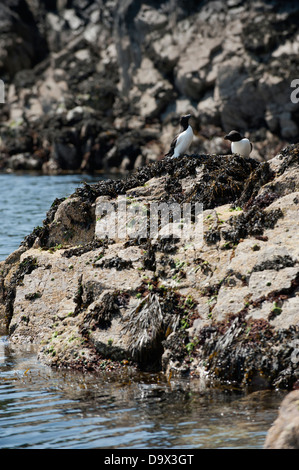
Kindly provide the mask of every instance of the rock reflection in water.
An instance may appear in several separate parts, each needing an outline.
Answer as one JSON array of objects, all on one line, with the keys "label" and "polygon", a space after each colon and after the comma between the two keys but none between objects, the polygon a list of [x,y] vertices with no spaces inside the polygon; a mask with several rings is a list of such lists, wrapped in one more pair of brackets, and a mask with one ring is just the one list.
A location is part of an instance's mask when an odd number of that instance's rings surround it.
[{"label": "rock reflection in water", "polygon": [[97,374],[84,374],[68,371],[58,371],[52,370],[38,362],[31,347],[24,348],[20,351],[9,345],[5,337],[1,337],[0,346],[0,415],[1,425],[0,448],[185,448],[262,448],[267,431],[277,415],[277,410],[282,398],[282,393],[264,391],[246,394],[230,390],[200,390],[198,381],[185,379],[167,381],[163,375],[159,374],[113,372]]}]

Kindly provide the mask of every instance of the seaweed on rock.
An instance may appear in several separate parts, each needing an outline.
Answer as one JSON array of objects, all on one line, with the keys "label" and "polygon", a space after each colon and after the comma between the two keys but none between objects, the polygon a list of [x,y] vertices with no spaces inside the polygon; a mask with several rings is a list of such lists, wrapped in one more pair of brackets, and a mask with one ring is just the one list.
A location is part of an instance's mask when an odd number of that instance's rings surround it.
[{"label": "seaweed on rock", "polygon": [[231,228],[223,229],[221,233],[223,237],[226,241],[230,241],[234,243],[238,243],[242,239],[250,235],[253,236],[262,236],[265,229],[273,229],[276,223],[279,218],[283,217],[283,214],[280,208],[267,212],[263,210],[258,210],[254,207],[246,212],[241,213],[240,215],[231,217],[228,222]]},{"label": "seaweed on rock", "polygon": [[[236,155],[192,155],[171,159],[167,158],[139,168],[123,179],[115,180],[110,179],[91,184],[85,183],[74,192],[68,199],[71,208],[73,198],[79,199],[81,218],[80,222],[88,228],[92,225],[90,209],[99,196],[107,196],[111,198],[116,198],[135,188],[141,187],[151,179],[165,176],[165,195],[160,202],[197,203],[202,203],[204,209],[211,209],[226,203],[244,205],[254,198],[259,188],[266,182],[270,181],[273,176],[267,163],[260,163],[250,158],[245,159]],[[48,246],[51,229],[57,210],[65,198],[54,200],[42,227],[37,228],[24,240],[23,245],[27,247],[33,246],[35,240],[39,238],[40,246]],[[189,177],[194,178],[194,183],[190,189],[183,189],[181,180]],[[71,231],[72,218],[70,213],[69,225],[65,239],[68,244],[72,244],[73,235]]]},{"label": "seaweed on rock", "polygon": [[158,296],[150,293],[143,299],[140,302],[136,308],[130,312],[128,316],[124,318],[125,324],[123,328],[124,334],[129,332],[130,336],[129,349],[134,359],[141,363],[148,363],[151,356],[150,362],[153,363],[160,358],[162,354],[161,343],[161,335],[163,335],[163,324],[164,320],[162,310]]},{"label": "seaweed on rock", "polygon": [[[41,250],[41,262],[56,263],[51,269],[67,271],[67,281],[72,290],[69,300],[72,311],[66,318],[60,295],[59,306],[63,327],[75,329],[79,334],[77,346],[68,354],[68,343],[63,351],[63,358],[58,355],[52,360],[57,365],[68,362],[70,367],[78,367],[79,359],[71,354],[84,343],[86,351],[93,351],[88,367],[95,367],[96,357],[134,361],[140,369],[171,371],[195,374],[204,370],[221,382],[233,381],[238,385],[250,385],[257,381],[264,384],[291,384],[296,377],[293,365],[289,365],[291,347],[282,362],[278,356],[287,345],[287,337],[293,345],[298,339],[297,330],[289,327],[283,332],[275,328],[283,324],[285,311],[290,325],[297,299],[298,283],[296,256],[290,252],[294,231],[290,224],[296,214],[297,194],[293,196],[284,186],[281,201],[281,188],[276,184],[275,173],[270,169],[283,167],[284,161],[278,158],[270,164],[258,162],[235,155],[192,155],[173,159],[166,159],[138,169],[124,179],[100,181],[92,185],[86,184],[79,188],[66,200],[56,200],[45,219],[43,227],[36,230],[22,247],[22,256],[34,243],[34,237],[39,237],[43,248],[56,242],[60,248],[56,250]],[[118,240],[97,240],[96,223],[96,204],[103,200],[117,198],[121,193],[149,205],[153,201],[185,203],[202,203],[207,215],[203,223],[210,228],[204,232],[203,248],[198,250],[175,236],[151,239],[147,236]],[[6,309],[9,320],[13,314],[17,279],[11,276],[1,288],[6,295]],[[26,308],[37,312],[44,299],[36,294],[38,290],[28,283],[25,294]],[[266,250],[272,246],[265,234],[265,230],[273,230],[273,244],[289,231],[286,248],[268,256]],[[268,269],[273,273],[264,293],[251,282],[251,276]],[[77,228],[76,237],[64,238],[65,229]],[[284,273],[286,281],[278,291],[279,277],[285,269],[292,273]],[[298,163],[296,150],[292,149],[291,165]],[[23,332],[34,328],[34,321],[29,321]],[[254,237],[266,242],[258,245],[248,237]],[[241,205],[235,216],[229,216],[229,212]],[[296,172],[286,175],[296,182]],[[71,259],[72,270],[67,270],[67,259]],[[246,249],[251,261],[246,268]],[[32,251],[39,257],[37,242]],[[20,280],[26,269],[20,265]],[[60,345],[62,351],[65,342],[62,337]],[[245,252],[239,248],[244,241]],[[224,248],[217,243],[225,240]],[[5,273],[10,271],[5,264]],[[60,290],[57,282],[54,289]]]}]

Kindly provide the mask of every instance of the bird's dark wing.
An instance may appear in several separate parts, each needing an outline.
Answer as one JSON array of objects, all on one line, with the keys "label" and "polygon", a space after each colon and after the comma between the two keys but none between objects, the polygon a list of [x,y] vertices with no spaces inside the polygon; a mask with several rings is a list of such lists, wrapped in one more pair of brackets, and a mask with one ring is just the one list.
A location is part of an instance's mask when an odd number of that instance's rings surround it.
[{"label": "bird's dark wing", "polygon": [[252,151],[253,147],[252,143],[250,142],[251,151],[250,152]]},{"label": "bird's dark wing", "polygon": [[170,148],[167,154],[165,154],[165,156],[169,156],[170,157],[174,154],[174,150],[176,145],[179,134],[173,139],[173,141],[171,143]]}]

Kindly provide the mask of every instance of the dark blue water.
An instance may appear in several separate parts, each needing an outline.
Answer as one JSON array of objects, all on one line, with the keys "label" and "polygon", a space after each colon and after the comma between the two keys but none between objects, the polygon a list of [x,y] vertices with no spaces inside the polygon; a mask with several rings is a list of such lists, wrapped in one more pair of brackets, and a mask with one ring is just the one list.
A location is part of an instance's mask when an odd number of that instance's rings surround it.
[{"label": "dark blue water", "polygon": [[[117,373],[89,374],[80,374],[67,371],[54,371],[40,363],[29,346],[11,346],[7,337],[3,334],[0,338],[0,448],[79,449],[133,449],[137,448],[154,449],[191,449],[212,448],[254,449],[262,448],[267,431],[276,417],[282,394],[268,391],[245,393],[228,390],[202,390],[198,382],[172,379],[169,383],[159,375],[143,374],[121,375]],[[37,225],[41,225],[46,213],[54,199],[70,195],[83,179],[91,183],[99,178],[77,175],[53,176],[16,175],[0,175],[0,260],[5,259]]]}]

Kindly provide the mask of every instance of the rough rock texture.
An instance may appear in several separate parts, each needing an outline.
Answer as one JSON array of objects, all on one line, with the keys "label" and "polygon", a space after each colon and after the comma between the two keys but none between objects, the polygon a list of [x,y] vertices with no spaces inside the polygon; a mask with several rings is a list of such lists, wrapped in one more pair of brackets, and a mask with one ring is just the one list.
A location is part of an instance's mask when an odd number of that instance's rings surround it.
[{"label": "rough rock texture", "polygon": [[277,418],[268,432],[264,447],[266,449],[299,449],[299,390],[295,390],[288,394],[282,402],[279,409],[279,413]]},{"label": "rough rock texture", "polygon": [[225,2],[218,1],[188,2],[169,0],[154,1],[82,0],[7,0],[0,5],[0,72],[6,86],[6,104],[2,105],[1,126],[0,170],[12,171],[24,169],[54,173],[66,171],[129,170],[161,158],[167,151],[173,136],[177,133],[179,114],[192,112],[195,137],[191,153],[227,153],[228,149],[223,140],[223,134],[235,127],[249,135],[254,143],[253,157],[260,161],[273,157],[284,146],[298,140],[299,104],[291,101],[291,92],[298,102],[297,90],[290,87],[292,80],[298,78],[298,22],[299,8],[297,2],[263,1],[241,2],[237,0]]},{"label": "rough rock texture", "polygon": [[[299,378],[298,358],[299,344],[299,274],[298,265],[299,249],[297,241],[299,206],[299,145],[286,148],[273,159],[263,163],[237,156],[196,155],[172,160],[166,159],[138,169],[126,179],[101,181],[92,185],[85,184],[68,198],[54,201],[42,226],[35,229],[24,241],[20,248],[0,264],[0,323],[7,326],[11,342],[31,342],[36,345],[40,358],[53,366],[93,370],[104,366],[108,360],[123,365],[129,363],[146,370],[161,370],[168,374],[186,374],[201,378],[208,383],[234,384],[241,387],[276,387],[290,390]],[[169,220],[158,220],[158,234],[150,232],[154,203],[173,205]],[[189,226],[186,212],[174,215],[177,208],[191,208]],[[203,203],[203,213],[196,210]],[[124,202],[128,212],[123,212]],[[167,237],[166,228],[171,229]]]}]

